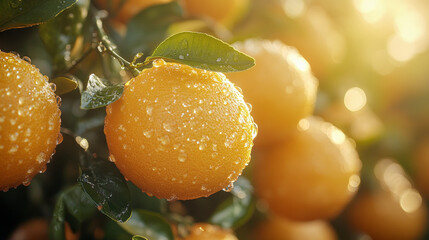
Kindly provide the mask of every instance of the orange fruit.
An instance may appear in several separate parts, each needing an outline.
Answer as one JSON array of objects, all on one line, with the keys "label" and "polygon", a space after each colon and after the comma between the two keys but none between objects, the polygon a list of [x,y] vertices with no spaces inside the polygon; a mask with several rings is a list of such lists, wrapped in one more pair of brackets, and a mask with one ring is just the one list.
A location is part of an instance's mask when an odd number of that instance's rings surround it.
[{"label": "orange fruit", "polygon": [[320,79],[325,79],[334,70],[338,67],[345,56],[346,46],[344,36],[339,32],[339,28],[335,24],[332,19],[327,13],[325,9],[315,6],[309,6],[307,10],[305,7],[301,14],[293,17],[289,16],[280,17],[277,21],[282,23],[278,27],[266,36],[271,39],[278,39],[282,41],[286,44],[297,48],[298,50],[310,64],[315,75]]},{"label": "orange fruit", "polygon": [[274,41],[250,39],[244,42],[232,44],[234,47],[240,51],[244,52],[255,58],[256,65],[247,71],[230,73],[227,75],[230,80],[243,90],[246,99],[252,106],[252,115],[259,127],[259,131],[258,136],[255,140],[255,146],[267,146],[286,138],[291,130],[295,130],[299,120],[310,115],[313,111],[316,95],[318,82],[311,73],[310,67],[304,58],[293,48],[287,46],[278,41]]},{"label": "orange fruit", "polygon": [[242,95],[223,74],[194,68],[176,63],[167,63],[162,60],[156,60],[152,68],[143,70],[141,74],[128,82],[120,99],[107,107],[107,114],[105,122],[105,130],[110,156],[124,176],[145,192],[158,198],[177,199],[191,199],[207,196],[229,186],[236,180],[250,160],[250,154],[256,129],[248,107],[244,101]]},{"label": "orange fruit", "polygon": [[348,218],[351,225],[354,229],[360,232],[368,234],[373,240],[407,240],[418,239],[424,234],[427,218],[425,206],[421,204],[419,208],[409,212],[405,211],[400,202],[391,193],[380,191],[380,192],[363,194],[357,197],[356,201],[354,201],[348,213]]},{"label": "orange fruit", "polygon": [[45,170],[51,156],[54,152],[58,140],[60,135],[60,111],[57,103],[56,96],[49,84],[46,76],[42,75],[36,67],[15,55],[11,53],[5,53],[0,51],[0,160],[0,167],[4,171],[0,176],[0,190],[6,191],[12,187],[16,187],[21,184],[28,185],[30,181],[36,174]]},{"label": "orange fruit", "polygon": [[[49,227],[49,223],[46,219],[40,218],[35,218],[26,221],[17,227],[10,236],[9,240],[44,240],[49,239],[48,235]],[[75,240],[79,239],[79,234],[72,232],[70,225],[66,221],[65,226],[65,240]]]},{"label": "orange fruit", "polygon": [[347,217],[350,224],[357,231],[367,234],[374,240],[404,240],[419,239],[424,232],[427,224],[427,210],[418,191],[414,189],[403,168],[397,163],[388,159],[383,159],[376,164],[374,170],[375,175],[379,188],[372,192],[366,192],[357,196],[351,205],[347,213]]},{"label": "orange fruit", "polygon": [[112,14],[114,14],[114,18],[123,23],[126,23],[133,17],[141,11],[153,5],[169,3],[173,0],[125,0],[122,6],[121,5],[122,0],[96,0],[97,5],[101,8],[108,10]]},{"label": "orange fruit", "polygon": [[206,223],[198,223],[194,225],[193,225],[190,231],[190,234],[185,238],[182,240],[238,240],[238,239],[231,231],[226,229],[222,229],[221,227],[213,225]]},{"label": "orange fruit", "polygon": [[9,239],[12,240],[43,240],[48,239],[48,233],[49,223],[44,219],[40,218],[36,218],[34,219],[28,220],[20,225],[14,231],[11,235]]},{"label": "orange fruit", "polygon": [[322,107],[324,109],[317,114],[325,119],[325,120],[330,122],[349,133],[351,137],[359,143],[367,144],[376,140],[380,137],[384,130],[384,126],[381,120],[372,109],[368,107],[364,107],[358,111],[351,111],[345,106],[344,101],[337,101],[333,103],[326,107]]},{"label": "orange fruit", "polygon": [[254,167],[254,187],[260,199],[267,203],[272,212],[284,217],[294,220],[305,221],[320,219],[330,219],[338,215],[356,192],[360,182],[359,173],[361,165],[358,155],[352,142],[337,128],[331,124],[316,118],[308,118],[300,121],[298,130],[286,141],[269,149],[261,157],[256,159]]},{"label": "orange fruit", "polygon": [[233,26],[236,22],[242,18],[246,12],[249,4],[249,0],[219,0],[215,1],[209,0],[182,0],[183,6],[187,14],[191,16],[198,17],[207,18],[217,23],[219,23],[229,27]]},{"label": "orange fruit", "polygon": [[270,217],[259,224],[254,231],[253,238],[251,239],[260,240],[258,239],[281,240],[336,240],[337,238],[335,231],[329,223],[325,221],[298,222],[278,217]]}]

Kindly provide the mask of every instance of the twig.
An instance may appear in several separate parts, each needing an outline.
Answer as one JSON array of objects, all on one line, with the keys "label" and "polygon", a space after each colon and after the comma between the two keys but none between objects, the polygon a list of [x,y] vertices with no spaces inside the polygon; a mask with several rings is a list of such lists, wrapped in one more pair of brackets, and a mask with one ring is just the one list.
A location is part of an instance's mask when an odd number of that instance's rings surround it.
[{"label": "twig", "polygon": [[130,62],[129,62],[120,56],[115,50],[117,48],[115,44],[111,42],[109,38],[105,32],[103,28],[103,24],[101,18],[99,14],[95,14],[96,28],[99,35],[100,39],[102,45],[99,45],[99,47],[105,47],[102,50],[107,52],[120,62],[121,66],[123,66],[127,68],[134,76],[138,76],[140,73],[140,71],[133,67]]}]

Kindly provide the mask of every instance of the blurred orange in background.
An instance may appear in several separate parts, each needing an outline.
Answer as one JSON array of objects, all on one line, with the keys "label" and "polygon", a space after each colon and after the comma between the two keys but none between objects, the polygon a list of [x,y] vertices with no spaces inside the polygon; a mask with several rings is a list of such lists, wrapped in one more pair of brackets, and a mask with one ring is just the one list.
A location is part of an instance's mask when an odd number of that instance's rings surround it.
[{"label": "blurred orange in background", "polygon": [[[49,220],[42,218],[34,218],[28,220],[24,222],[19,226],[15,229],[9,238],[9,240],[44,240],[49,239]],[[65,226],[65,240],[75,240],[79,239],[79,234],[72,231],[70,226],[66,221]]]},{"label": "blurred orange in background", "polygon": [[191,227],[189,235],[182,240],[238,240],[238,238],[234,235],[230,229],[224,229],[218,226],[207,223],[197,223]]},{"label": "blurred orange in background", "polygon": [[181,2],[185,11],[188,16],[193,17],[201,18],[215,23],[221,24],[225,26],[230,28],[240,20],[242,19],[246,12],[249,4],[249,0],[215,0],[217,1],[209,0],[182,0]]},{"label": "blurred orange in background", "polygon": [[260,147],[269,146],[285,139],[290,132],[295,130],[300,119],[304,118],[312,114],[316,97],[318,81],[311,72],[310,66],[307,62],[295,49],[284,44],[279,41],[273,41],[257,39],[249,39],[243,42],[238,42],[234,43],[234,47],[243,52],[255,58],[257,65],[246,71],[230,73],[226,75],[232,82],[242,89],[245,98],[252,106],[252,115],[258,125],[258,135],[255,140],[255,146]]},{"label": "blurred orange in background", "polygon": [[113,18],[123,23],[127,23],[130,19],[141,11],[148,7],[158,4],[165,4],[174,0],[124,0],[126,1],[118,0],[96,0],[96,3],[100,8],[105,9],[111,14]]},{"label": "blurred orange in background", "polygon": [[351,206],[347,214],[351,226],[357,231],[368,235],[375,240],[396,240],[419,239],[425,230],[427,222],[427,210],[420,194],[411,184],[402,167],[397,163],[389,159],[383,159],[378,161],[373,170],[375,178],[373,179],[374,189],[359,194]]},{"label": "blurred orange in background", "polygon": [[335,231],[329,223],[325,221],[298,222],[285,219],[279,217],[271,216],[271,217],[263,221],[255,228],[254,233],[252,239],[257,240],[265,239],[274,240],[336,240],[337,238]]},{"label": "blurred orange in background", "polygon": [[337,216],[356,193],[360,183],[359,173],[361,168],[361,162],[353,144],[340,130],[331,124],[316,118],[310,117],[299,121],[299,129],[284,142],[270,148],[254,161],[254,184],[255,190],[260,199],[266,203],[272,212],[286,218],[302,221],[307,221],[321,219],[331,219]]}]

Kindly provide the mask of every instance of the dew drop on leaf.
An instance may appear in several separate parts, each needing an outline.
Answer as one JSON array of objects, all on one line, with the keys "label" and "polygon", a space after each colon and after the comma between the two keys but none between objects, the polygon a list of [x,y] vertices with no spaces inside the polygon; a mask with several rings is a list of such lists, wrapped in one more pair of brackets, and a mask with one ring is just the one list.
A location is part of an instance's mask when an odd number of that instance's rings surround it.
[{"label": "dew drop on leaf", "polygon": [[185,50],[188,48],[188,41],[185,39],[184,38],[181,42],[181,48]]},{"label": "dew drop on leaf", "polygon": [[238,54],[234,54],[233,60],[235,61],[233,62],[238,62],[239,59]]}]

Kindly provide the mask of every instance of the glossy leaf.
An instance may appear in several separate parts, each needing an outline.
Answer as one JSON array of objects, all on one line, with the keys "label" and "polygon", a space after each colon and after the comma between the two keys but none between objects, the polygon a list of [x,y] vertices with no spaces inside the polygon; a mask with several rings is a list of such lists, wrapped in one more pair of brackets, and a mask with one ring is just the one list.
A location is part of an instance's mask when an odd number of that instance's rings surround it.
[{"label": "glossy leaf", "polygon": [[54,210],[53,216],[50,225],[49,231],[50,239],[65,239],[65,226],[66,216],[72,216],[80,223],[90,218],[95,209],[94,204],[90,200],[87,195],[82,189],[80,185],[74,185],[61,193],[57,200]]},{"label": "glossy leaf", "polygon": [[82,166],[82,173],[78,180],[81,184],[84,190],[90,197],[100,211],[114,220],[122,222],[126,221],[131,216],[131,199],[129,190],[126,181],[114,164],[104,159],[96,158],[92,158]]},{"label": "glossy leaf", "polygon": [[131,234],[130,234],[117,224],[117,222],[110,219],[104,219],[105,223],[103,229],[104,234],[103,239],[104,240],[128,240],[132,239],[133,235]]},{"label": "glossy leaf", "polygon": [[183,13],[182,9],[177,1],[174,1],[170,3],[152,6],[147,8],[132,18],[127,25],[127,30],[126,35],[121,45],[123,51],[127,57],[132,58],[137,52],[142,52],[146,55],[149,55],[157,45],[165,39],[167,30],[170,25],[175,22],[182,19]]},{"label": "glossy leaf", "polygon": [[94,74],[91,74],[89,78],[86,90],[83,91],[81,95],[81,109],[92,109],[106,106],[112,103],[120,98],[123,92],[124,87],[122,84],[114,85],[107,85],[102,79],[98,77]]},{"label": "glossy leaf", "polygon": [[88,195],[85,193],[80,185],[75,185],[64,193],[63,200],[68,213],[72,215],[79,223],[81,223],[90,218],[95,211],[95,207],[93,203],[90,199]]},{"label": "glossy leaf", "polygon": [[164,58],[172,60],[198,68],[220,72],[230,72],[246,70],[254,65],[254,59],[247,55],[235,49],[228,44],[218,39],[204,33],[188,32],[183,32],[174,35],[168,38],[157,47],[149,59],[156,58]]},{"label": "glossy leaf", "polygon": [[58,95],[61,95],[72,91],[78,87],[79,85],[77,80],[72,76],[61,76],[53,79],[52,82],[53,83],[56,85],[56,89],[55,93]]},{"label": "glossy leaf", "polygon": [[231,191],[232,196],[227,199],[222,203],[219,206],[211,217],[209,221],[214,224],[218,225],[224,228],[236,228],[242,225],[247,222],[253,213],[254,207],[252,194],[253,192],[253,188],[251,184],[248,180],[243,177],[241,177],[235,182],[234,187]]},{"label": "glossy leaf", "polygon": [[64,227],[65,221],[65,209],[63,199],[63,195],[60,195],[56,202],[52,219],[49,228],[49,235],[50,239],[66,240],[65,239],[65,225]]},{"label": "glossy leaf", "polygon": [[69,7],[73,4],[77,2],[77,0],[60,0],[62,1],[54,0],[2,0],[0,3],[0,32],[8,29],[26,27],[42,23],[54,17],[64,10]]},{"label": "glossy leaf", "polygon": [[44,43],[47,50],[53,59],[54,69],[57,73],[66,70],[79,56],[82,51],[76,50],[77,49],[82,50],[82,41],[77,41],[78,37],[83,41],[82,30],[88,13],[90,1],[88,0],[79,0],[76,4],[64,11],[54,18],[45,23],[40,25],[39,30],[40,37]]},{"label": "glossy leaf", "polygon": [[173,234],[171,228],[169,224],[161,215],[157,213],[139,209],[140,210],[133,210],[131,217],[129,220],[123,223],[119,223],[120,226],[128,232],[134,235],[138,235],[143,236],[149,239],[159,239],[172,240],[174,239]]}]

